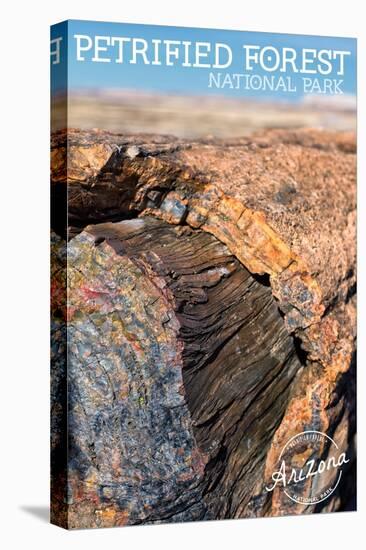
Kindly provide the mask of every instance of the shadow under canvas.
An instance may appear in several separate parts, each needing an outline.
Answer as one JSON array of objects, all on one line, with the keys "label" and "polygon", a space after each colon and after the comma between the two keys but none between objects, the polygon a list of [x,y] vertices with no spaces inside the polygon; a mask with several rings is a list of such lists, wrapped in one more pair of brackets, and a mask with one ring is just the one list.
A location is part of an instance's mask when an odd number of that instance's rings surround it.
[{"label": "shadow under canvas", "polygon": [[50,519],[50,511],[48,506],[33,506],[29,505],[31,506],[20,506],[20,509],[25,512],[37,518],[43,522],[45,522],[49,523]]}]

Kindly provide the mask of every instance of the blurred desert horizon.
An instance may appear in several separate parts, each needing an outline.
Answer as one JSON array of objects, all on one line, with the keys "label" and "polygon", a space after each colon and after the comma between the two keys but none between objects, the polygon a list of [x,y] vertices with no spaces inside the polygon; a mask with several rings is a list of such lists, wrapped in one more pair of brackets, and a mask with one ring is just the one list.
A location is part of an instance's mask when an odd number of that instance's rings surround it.
[{"label": "blurred desert horizon", "polygon": [[[245,98],[230,98],[223,96],[205,96],[153,93],[130,90],[86,90],[74,91],[68,95],[67,112],[67,127],[85,129],[96,128],[118,133],[150,133],[171,134],[181,138],[216,137],[236,137],[248,135],[259,129],[312,127],[339,130],[356,130],[356,97],[348,95],[328,96],[304,96],[303,99],[291,102],[276,100]],[[65,127],[65,97],[55,95],[51,102],[51,118],[52,130],[58,130]]]}]

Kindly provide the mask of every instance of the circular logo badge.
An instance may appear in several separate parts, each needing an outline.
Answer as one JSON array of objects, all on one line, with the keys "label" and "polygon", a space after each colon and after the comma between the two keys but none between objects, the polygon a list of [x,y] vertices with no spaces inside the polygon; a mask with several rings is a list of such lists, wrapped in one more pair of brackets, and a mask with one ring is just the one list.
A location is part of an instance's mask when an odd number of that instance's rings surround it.
[{"label": "circular logo badge", "polygon": [[265,489],[270,492],[277,488],[281,488],[289,499],[297,503],[305,505],[315,505],[329,498],[335,491],[341,479],[343,465],[349,462],[345,453],[341,452],[336,442],[327,434],[314,430],[308,430],[300,433],[290,438],[283,448],[278,460],[278,469],[272,473],[272,483]]}]

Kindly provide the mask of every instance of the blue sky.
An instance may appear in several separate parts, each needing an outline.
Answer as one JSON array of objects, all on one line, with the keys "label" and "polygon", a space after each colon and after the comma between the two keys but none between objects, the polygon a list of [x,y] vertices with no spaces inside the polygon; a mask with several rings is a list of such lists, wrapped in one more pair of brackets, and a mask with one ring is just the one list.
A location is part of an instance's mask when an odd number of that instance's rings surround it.
[{"label": "blue sky", "polygon": [[[254,96],[272,99],[293,100],[302,96],[302,86],[297,86],[299,90],[296,94],[281,92],[257,92],[225,88],[221,90],[208,88],[208,73],[214,70],[207,68],[192,68],[177,66],[162,66],[138,64],[96,63],[91,61],[91,56],[86,56],[86,60],[82,62],[76,60],[76,40],[72,37],[76,34],[136,37],[150,40],[154,38],[180,40],[210,42],[222,42],[228,44],[233,52],[233,64],[220,72],[243,73],[243,44],[251,44],[261,46],[290,47],[300,51],[305,48],[348,50],[352,53],[346,60],[346,71],[343,77],[331,74],[325,78],[344,78],[343,91],[348,94],[356,95],[356,40],[351,38],[342,38],[224,30],[126,24],[120,23],[94,22],[72,20],[52,26],[51,37],[63,36],[62,49],[62,57],[65,59],[67,41],[66,36],[68,32],[68,84],[69,90],[91,89],[95,90],[116,88],[129,90],[133,89],[162,93],[197,94],[201,95],[220,94],[233,97],[247,97]],[[52,66],[52,90],[59,89],[63,84],[65,71],[62,63]],[[295,84],[300,84],[301,76],[317,76],[319,75],[291,75]],[[266,75],[277,73],[266,73],[260,69],[255,69],[256,74]]]}]

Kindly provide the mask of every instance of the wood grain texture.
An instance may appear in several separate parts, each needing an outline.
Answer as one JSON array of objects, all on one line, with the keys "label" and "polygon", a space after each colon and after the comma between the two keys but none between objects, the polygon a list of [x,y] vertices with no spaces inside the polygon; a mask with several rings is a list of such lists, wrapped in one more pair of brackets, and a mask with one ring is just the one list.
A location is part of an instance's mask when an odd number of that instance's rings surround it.
[{"label": "wood grain texture", "polygon": [[254,486],[263,479],[265,460],[272,437],[282,418],[292,380],[300,365],[292,339],[287,332],[269,288],[253,278],[221,242],[203,231],[176,227],[154,219],[143,219],[89,226],[69,243],[68,372],[68,421],[70,436],[68,464],[68,523],[70,527],[162,521],[223,518],[246,515]]}]

